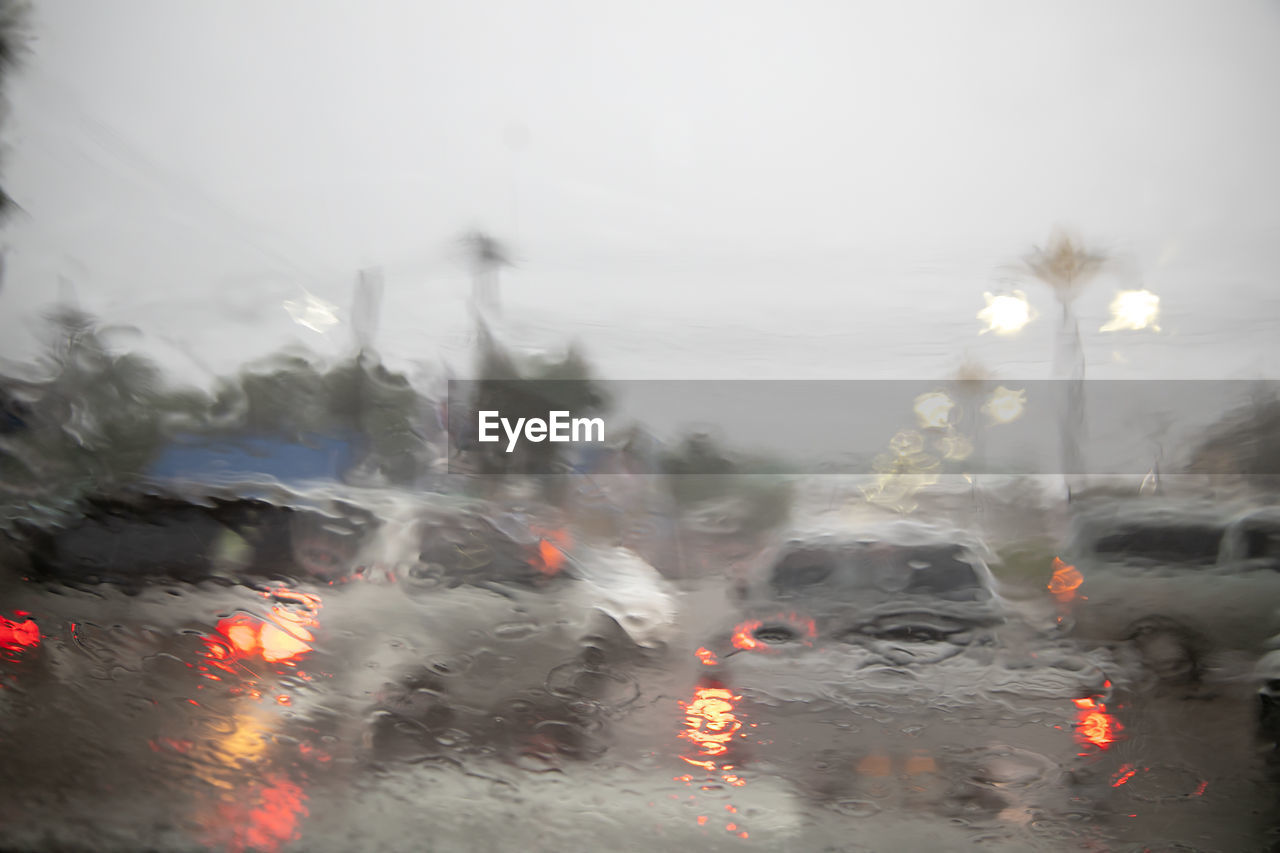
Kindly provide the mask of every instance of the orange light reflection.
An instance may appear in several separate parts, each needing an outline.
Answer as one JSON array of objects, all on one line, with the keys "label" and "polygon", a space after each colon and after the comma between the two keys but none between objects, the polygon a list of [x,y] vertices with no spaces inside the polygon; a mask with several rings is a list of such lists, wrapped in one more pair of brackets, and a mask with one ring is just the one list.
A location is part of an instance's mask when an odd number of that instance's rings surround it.
[{"label": "orange light reflection", "polygon": [[318,626],[316,615],[321,606],[320,596],[281,588],[261,593],[276,600],[266,620],[244,613],[238,613],[217,622],[217,636],[205,638],[206,657],[221,665],[247,659],[260,659],[269,663],[283,663],[292,665],[312,650],[311,644],[315,637],[309,629]]},{"label": "orange light reflection", "polygon": [[216,826],[211,828],[212,841],[232,853],[245,853],[250,850],[274,853],[300,836],[298,825],[300,817],[310,814],[306,806],[307,796],[300,786],[281,775],[273,774],[264,779],[266,784],[253,796],[237,797],[235,801],[221,803],[217,810]]},{"label": "orange light reflection", "polygon": [[742,698],[723,688],[704,687],[697,690],[693,701],[683,706],[686,714],[685,727],[680,733],[680,737],[695,744],[702,755],[716,756],[726,753],[728,744],[742,726],[734,713],[734,703]]},{"label": "orange light reflection", "polygon": [[1112,783],[1112,787],[1119,787],[1127,783],[1138,771],[1129,764],[1125,764],[1120,769],[1117,774],[1115,779]]},{"label": "orange light reflection", "polygon": [[1067,564],[1056,556],[1053,561],[1053,574],[1047,588],[1061,604],[1072,601],[1076,597],[1076,592],[1083,582],[1083,578],[1080,572],[1073,566]]},{"label": "orange light reflection", "polygon": [[1107,712],[1105,704],[1093,697],[1072,700],[1077,709],[1077,718],[1075,726],[1076,741],[1084,745],[1091,745],[1101,750],[1105,750],[1112,745],[1123,728],[1116,718]]},{"label": "orange light reflection", "polygon": [[[766,644],[755,638],[755,632],[764,625],[762,621],[752,619],[736,625],[730,641],[735,649],[753,651],[774,651]],[[801,617],[794,613],[773,616],[774,621],[781,622],[798,629],[806,646],[811,646],[817,634],[815,620]]]},{"label": "orange light reflection", "polygon": [[754,638],[753,633],[763,624],[758,620],[751,620],[738,625],[735,629],[731,641],[734,648],[742,650],[754,650],[766,647]]},{"label": "orange light reflection", "polygon": [[[688,764],[703,768],[708,776],[698,780],[687,774],[673,778],[691,787],[697,782],[713,783],[717,780],[732,787],[745,787],[746,781],[734,772],[736,765],[732,763],[719,764],[719,759],[726,754],[733,739],[747,736],[741,731],[743,725],[736,712],[736,704],[742,697],[723,687],[707,686],[696,689],[692,701],[680,703],[686,716],[678,736],[696,746],[696,754],[683,754],[678,757]],[[715,790],[718,786],[714,784],[700,784],[700,790],[708,791]],[[698,825],[706,825],[706,815],[697,819]],[[737,809],[730,804],[724,808],[733,814]]]},{"label": "orange light reflection", "polygon": [[556,529],[533,527],[530,531],[539,537],[538,552],[536,559],[532,561],[537,569],[545,576],[551,577],[559,573],[563,568],[566,561],[566,551],[571,547],[572,541],[567,531],[563,529]]}]

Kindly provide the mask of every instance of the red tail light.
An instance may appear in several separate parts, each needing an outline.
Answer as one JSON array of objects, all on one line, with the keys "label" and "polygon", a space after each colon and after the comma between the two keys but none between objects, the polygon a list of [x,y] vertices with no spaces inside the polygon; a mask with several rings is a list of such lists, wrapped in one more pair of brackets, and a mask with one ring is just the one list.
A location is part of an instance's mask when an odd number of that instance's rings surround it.
[{"label": "red tail light", "polygon": [[20,652],[37,647],[41,644],[41,633],[35,621],[29,618],[29,614],[24,611],[15,611],[13,619],[0,616],[0,649],[10,652]]}]

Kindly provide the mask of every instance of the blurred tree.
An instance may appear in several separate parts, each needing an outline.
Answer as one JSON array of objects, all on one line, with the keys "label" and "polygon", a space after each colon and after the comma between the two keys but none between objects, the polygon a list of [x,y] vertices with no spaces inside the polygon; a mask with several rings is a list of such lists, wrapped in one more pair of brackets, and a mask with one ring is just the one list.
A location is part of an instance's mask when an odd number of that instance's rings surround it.
[{"label": "blurred tree", "polygon": [[367,351],[328,367],[302,353],[277,354],[216,383],[212,397],[197,389],[167,386],[158,365],[138,354],[116,352],[109,343],[114,329],[98,327],[88,313],[63,305],[49,314],[44,351],[34,362],[39,379],[27,381],[5,380],[0,399],[0,487],[18,494],[44,490],[74,494],[111,490],[141,475],[178,436],[236,440],[243,437],[267,437],[304,444],[317,435],[350,441],[359,458],[358,475],[397,485],[412,485],[428,468],[431,460],[418,426],[431,407],[403,375],[390,370]]},{"label": "blurred tree", "polygon": [[[329,406],[322,371],[313,358],[304,354],[290,353],[274,355],[247,366],[235,376],[219,381],[215,396],[214,413],[222,422],[223,428],[236,432],[277,435],[295,441],[310,433],[332,434],[337,426],[329,416]],[[234,413],[239,417],[226,417]]]},{"label": "blurred tree", "polygon": [[327,368],[301,354],[280,354],[246,367],[235,377],[220,381],[210,408],[209,429],[226,434],[272,435],[291,442],[306,442],[309,436],[339,437],[352,441],[360,460],[356,476],[371,477],[396,485],[413,485],[429,466],[428,450],[419,426],[430,407],[428,401],[414,389],[406,376],[388,369],[372,352],[364,350]]},{"label": "blurred tree", "polygon": [[[0,4],[0,75],[7,75],[19,64],[26,54],[29,37],[28,25],[30,20],[31,6],[27,0],[3,0]],[[4,82],[4,78],[0,78],[0,82]]]},{"label": "blurred tree", "polygon": [[[30,36],[29,29],[31,6],[26,0],[0,0],[0,124],[7,123],[9,108],[4,92],[10,79],[25,57]],[[0,189],[0,218],[10,212],[15,206],[12,200],[4,191]]]},{"label": "blurred tree", "polygon": [[[572,346],[562,359],[528,359],[521,363],[497,341],[482,321],[478,328],[478,360],[473,400],[468,412],[468,423],[476,424],[479,411],[496,411],[512,422],[518,418],[547,418],[549,411],[569,411],[572,417],[582,417],[607,411],[611,402],[593,377],[593,370],[584,355]],[[565,496],[567,461],[563,444],[548,442],[521,442],[513,453],[507,453],[504,442],[476,444],[472,449],[477,463],[477,473],[493,478],[494,485],[513,475],[536,475],[546,498],[559,503]]]},{"label": "blurred tree", "polygon": [[[0,0],[0,130],[7,124],[9,109],[6,93],[7,85],[14,71],[20,64],[26,52],[29,39],[28,24],[30,17],[30,4],[24,0]],[[16,209],[17,205],[4,189],[0,187],[0,224]],[[4,288],[5,254],[0,249],[0,291]]]},{"label": "blurred tree", "polygon": [[10,445],[6,474],[16,478],[7,483],[27,489],[106,489],[139,474],[162,445],[164,424],[171,410],[179,413],[192,402],[182,394],[173,398],[173,406],[165,405],[165,392],[158,367],[140,354],[115,352],[107,342],[111,330],[98,328],[89,315],[73,307],[59,306],[48,315],[44,350],[34,365],[41,378],[24,384],[29,414],[25,427]]},{"label": "blurred tree", "polygon": [[686,512],[717,506],[719,516],[726,527],[741,533],[754,533],[773,528],[789,517],[792,499],[792,484],[777,474],[781,467],[779,461],[732,454],[711,436],[701,432],[686,434],[673,451],[664,454],[660,462],[665,481],[677,507]]},{"label": "blurred tree", "polygon": [[390,370],[372,353],[363,351],[355,357],[337,364],[324,375],[323,382],[329,405],[328,415],[336,423],[344,425],[357,437],[363,457],[363,474],[396,485],[412,485],[426,473],[431,460],[422,427],[430,407],[429,402],[414,389],[406,376]]},{"label": "blurred tree", "polygon": [[1192,449],[1186,469],[1188,473],[1209,475],[1225,482],[1247,484],[1256,488],[1274,490],[1280,483],[1280,400],[1268,383],[1259,383],[1251,401],[1224,416],[1206,432],[1202,440]]}]

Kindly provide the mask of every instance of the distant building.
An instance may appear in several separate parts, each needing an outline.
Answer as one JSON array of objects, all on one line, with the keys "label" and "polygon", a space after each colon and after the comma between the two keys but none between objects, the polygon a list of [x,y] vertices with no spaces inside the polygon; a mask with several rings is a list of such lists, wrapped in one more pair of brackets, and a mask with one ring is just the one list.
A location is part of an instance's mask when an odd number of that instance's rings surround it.
[{"label": "distant building", "polygon": [[151,479],[204,483],[213,483],[270,478],[285,485],[320,480],[344,481],[358,462],[354,442],[348,439],[315,436],[296,441],[267,436],[215,437],[182,436],[163,449],[144,474]]}]

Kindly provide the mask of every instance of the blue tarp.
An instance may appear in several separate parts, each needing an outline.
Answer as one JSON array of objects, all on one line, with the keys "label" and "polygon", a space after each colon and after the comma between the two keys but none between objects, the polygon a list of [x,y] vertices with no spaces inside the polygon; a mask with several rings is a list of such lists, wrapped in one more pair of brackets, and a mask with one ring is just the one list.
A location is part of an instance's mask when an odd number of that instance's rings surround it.
[{"label": "blue tarp", "polygon": [[181,437],[162,452],[146,473],[150,478],[204,481],[223,481],[236,478],[257,479],[267,476],[285,484],[322,479],[340,480],[356,461],[352,441],[338,438],[314,436],[297,442],[263,435],[222,439]]}]

